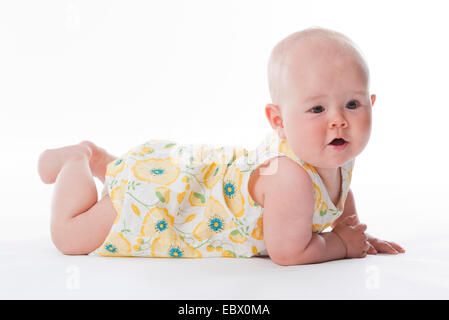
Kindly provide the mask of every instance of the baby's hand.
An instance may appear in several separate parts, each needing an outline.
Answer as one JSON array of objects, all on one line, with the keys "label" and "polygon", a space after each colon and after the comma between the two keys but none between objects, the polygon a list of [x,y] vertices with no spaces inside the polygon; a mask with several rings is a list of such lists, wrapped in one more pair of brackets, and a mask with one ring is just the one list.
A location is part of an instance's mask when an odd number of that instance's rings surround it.
[{"label": "baby's hand", "polygon": [[366,256],[371,247],[370,243],[367,241],[368,239],[364,232],[368,227],[364,224],[357,224],[356,215],[347,217],[331,231],[334,232],[341,238],[344,243],[346,247],[346,258],[362,258]]},{"label": "baby's hand", "polygon": [[373,248],[369,251],[373,251],[371,252],[367,252],[372,254],[383,253],[392,254],[405,253],[405,250],[399,245],[395,243],[390,241],[386,241],[378,239],[369,235],[367,235],[368,239],[368,241],[371,245]]}]

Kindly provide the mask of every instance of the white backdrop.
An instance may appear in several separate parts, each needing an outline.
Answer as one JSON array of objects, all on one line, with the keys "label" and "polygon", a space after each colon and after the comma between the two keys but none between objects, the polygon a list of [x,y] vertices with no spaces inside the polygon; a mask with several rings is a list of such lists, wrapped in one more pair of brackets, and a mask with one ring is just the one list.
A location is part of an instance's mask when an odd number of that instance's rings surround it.
[{"label": "white backdrop", "polygon": [[398,235],[398,229],[412,236],[424,228],[443,228],[449,221],[449,215],[445,200],[448,194],[448,124],[447,76],[449,69],[448,19],[444,1],[251,1],[247,0],[207,1],[188,0],[164,1],[0,1],[0,127],[1,147],[0,196],[2,203],[0,214],[1,238],[26,238],[31,234],[49,234],[49,212],[52,186],[41,184],[36,168],[39,153],[45,149],[72,144],[88,139],[118,155],[149,139],[170,139],[187,143],[208,143],[216,145],[240,145],[250,149],[256,146],[270,128],[264,114],[264,106],[270,102],[266,76],[266,65],[272,47],[288,34],[307,27],[320,26],[337,30],[352,38],[362,49],[371,70],[371,92],[378,95],[373,111],[373,131],[369,145],[357,159],[352,186],[361,219],[372,231],[403,244],[406,238]]}]

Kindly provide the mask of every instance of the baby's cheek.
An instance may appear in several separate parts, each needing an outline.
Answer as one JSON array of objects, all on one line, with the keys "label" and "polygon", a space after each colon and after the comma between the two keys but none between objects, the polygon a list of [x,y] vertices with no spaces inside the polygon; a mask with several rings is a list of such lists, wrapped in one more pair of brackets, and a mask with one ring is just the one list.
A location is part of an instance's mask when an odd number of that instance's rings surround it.
[{"label": "baby's cheek", "polygon": [[320,145],[316,136],[305,134],[301,135],[298,135],[296,139],[294,139],[292,148],[295,154],[301,159],[305,161],[311,161],[314,157],[316,153],[321,151],[316,147]]},{"label": "baby's cheek", "polygon": [[360,118],[361,121],[356,122],[354,126],[353,127],[353,131],[355,132],[351,132],[351,136],[357,138],[356,142],[358,146],[359,152],[361,152],[365,147],[367,145],[370,138],[372,125],[371,124],[371,117],[367,115],[361,119]]},{"label": "baby's cheek", "polygon": [[361,134],[365,137],[366,141],[366,143],[369,139],[371,132],[372,125],[371,114],[367,114],[361,123],[361,129],[360,127]]},{"label": "baby's cheek", "polygon": [[297,121],[292,125],[288,127],[288,142],[291,148],[296,155],[301,159],[305,161],[309,160],[315,156],[315,153],[319,153],[321,151],[320,147],[325,143],[326,137],[325,138],[326,128],[321,126],[319,125],[321,124],[304,121]]},{"label": "baby's cheek", "polygon": [[362,118],[361,116],[361,121],[360,121],[362,125],[365,130],[371,130],[372,120],[372,113],[370,109],[366,109],[366,112],[364,112]]}]

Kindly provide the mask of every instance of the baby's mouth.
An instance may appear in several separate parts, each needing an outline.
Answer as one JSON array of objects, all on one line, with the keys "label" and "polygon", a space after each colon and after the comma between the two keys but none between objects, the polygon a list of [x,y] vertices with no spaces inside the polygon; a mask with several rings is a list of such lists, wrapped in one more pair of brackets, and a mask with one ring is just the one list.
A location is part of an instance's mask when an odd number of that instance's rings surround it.
[{"label": "baby's mouth", "polygon": [[329,143],[330,145],[339,146],[343,145],[347,143],[347,141],[346,141],[342,138],[336,138],[334,139]]}]

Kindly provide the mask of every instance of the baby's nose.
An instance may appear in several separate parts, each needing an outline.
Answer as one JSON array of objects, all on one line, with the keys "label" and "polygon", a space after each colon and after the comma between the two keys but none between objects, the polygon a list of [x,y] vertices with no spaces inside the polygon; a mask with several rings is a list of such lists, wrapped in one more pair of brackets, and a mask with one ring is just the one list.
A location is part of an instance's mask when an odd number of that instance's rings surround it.
[{"label": "baby's nose", "polygon": [[337,115],[339,116],[335,116],[330,122],[330,128],[336,128],[340,127],[345,128],[348,126],[346,119],[344,117]]}]

